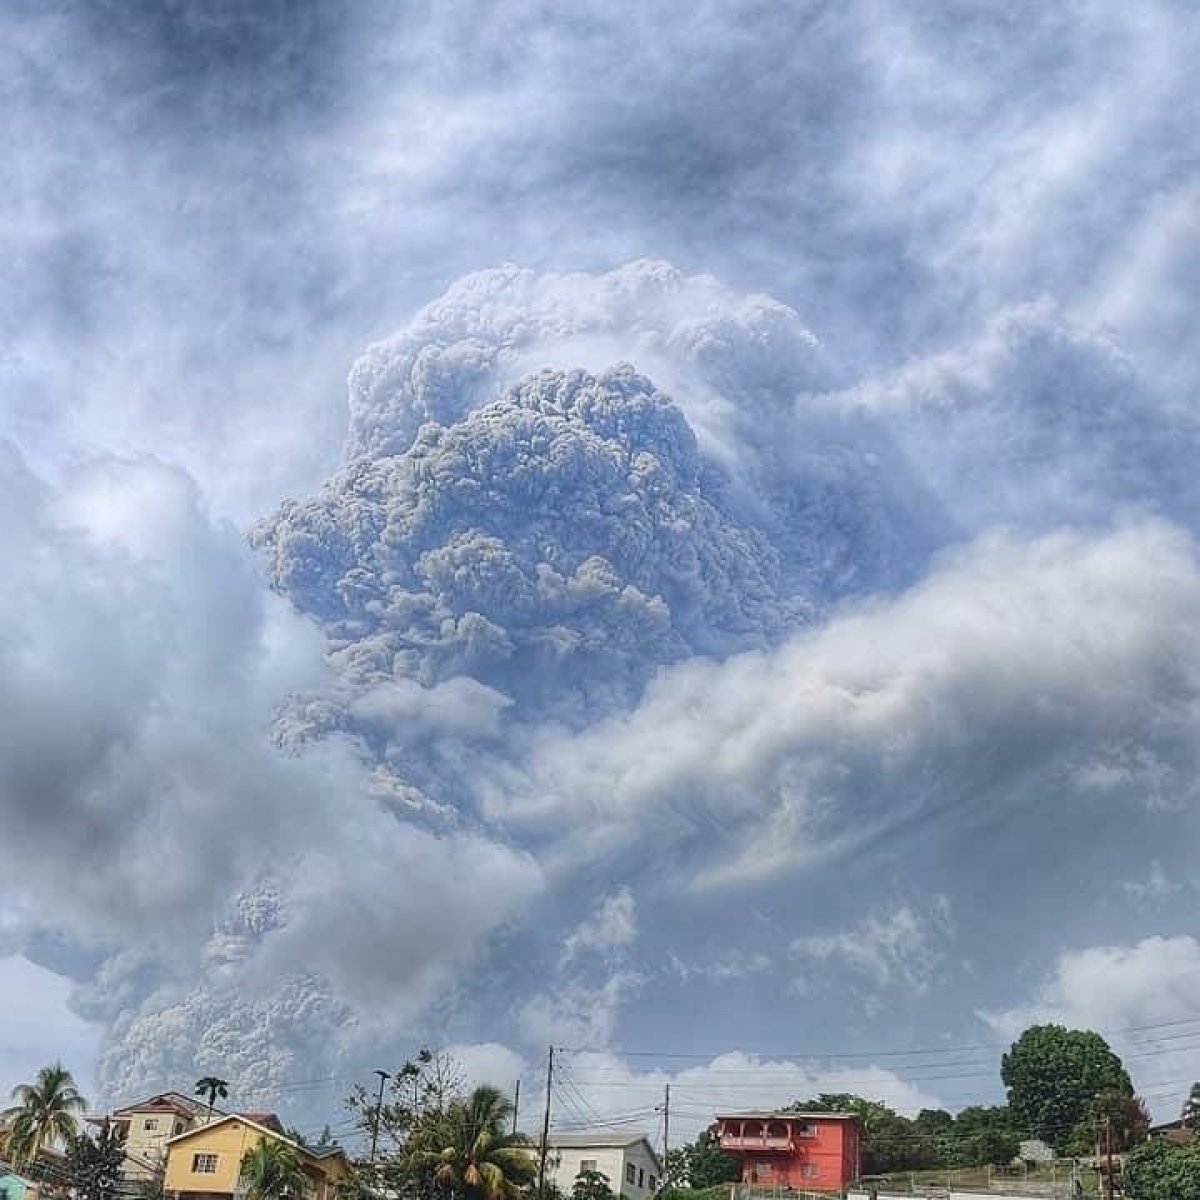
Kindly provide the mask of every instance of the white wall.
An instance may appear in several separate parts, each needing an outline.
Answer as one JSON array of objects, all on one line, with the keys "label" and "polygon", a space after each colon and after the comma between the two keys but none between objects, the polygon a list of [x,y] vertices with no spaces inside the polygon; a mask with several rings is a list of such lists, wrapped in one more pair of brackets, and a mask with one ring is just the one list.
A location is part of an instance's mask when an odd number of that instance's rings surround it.
[{"label": "white wall", "polygon": [[[555,1147],[551,1139],[547,1160],[547,1176],[562,1192],[569,1194],[575,1180],[582,1170],[584,1162],[595,1162],[595,1169],[607,1177],[614,1193],[625,1196],[632,1200],[647,1200],[661,1184],[658,1174],[659,1170],[643,1141],[627,1147],[600,1146],[594,1147]],[[632,1183],[627,1180],[627,1169],[630,1165],[633,1169],[634,1179]]]}]

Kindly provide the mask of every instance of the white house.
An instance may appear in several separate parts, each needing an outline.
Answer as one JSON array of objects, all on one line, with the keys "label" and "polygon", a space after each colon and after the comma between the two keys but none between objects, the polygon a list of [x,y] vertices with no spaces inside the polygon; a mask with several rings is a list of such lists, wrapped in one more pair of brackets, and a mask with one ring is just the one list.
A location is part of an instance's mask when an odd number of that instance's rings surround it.
[{"label": "white house", "polygon": [[551,1131],[547,1144],[547,1178],[568,1196],[575,1179],[582,1173],[589,1170],[597,1171],[606,1176],[614,1193],[625,1196],[630,1200],[647,1200],[662,1187],[663,1166],[646,1135],[608,1132],[584,1133],[557,1133]]}]

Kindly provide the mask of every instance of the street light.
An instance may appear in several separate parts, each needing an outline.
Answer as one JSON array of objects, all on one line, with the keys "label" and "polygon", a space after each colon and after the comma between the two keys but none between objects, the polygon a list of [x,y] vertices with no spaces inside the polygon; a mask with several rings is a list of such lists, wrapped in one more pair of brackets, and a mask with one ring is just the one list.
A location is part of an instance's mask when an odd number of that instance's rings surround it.
[{"label": "street light", "polygon": [[374,1123],[373,1121],[370,1155],[369,1161],[373,1164],[376,1157],[378,1135],[381,1117],[384,1087],[387,1080],[391,1078],[390,1074],[380,1069],[376,1069],[374,1073],[379,1076],[379,1088]]}]

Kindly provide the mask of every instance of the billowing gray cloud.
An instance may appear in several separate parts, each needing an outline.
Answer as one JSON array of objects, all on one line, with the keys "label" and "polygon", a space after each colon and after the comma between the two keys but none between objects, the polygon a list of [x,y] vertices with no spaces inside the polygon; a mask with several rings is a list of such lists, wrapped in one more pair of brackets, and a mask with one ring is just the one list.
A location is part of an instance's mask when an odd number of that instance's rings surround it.
[{"label": "billowing gray cloud", "polygon": [[272,581],[304,610],[322,617],[336,643],[335,662],[364,682],[409,676],[429,685],[465,673],[528,704],[563,711],[563,698],[582,692],[587,703],[603,708],[633,700],[655,666],[698,652],[718,652],[769,641],[805,611],[780,597],[778,558],[761,532],[738,521],[724,481],[702,459],[681,411],[629,368],[600,375],[553,372],[535,375],[452,426],[424,425],[406,454],[354,461],[316,502],[287,506],[257,537],[268,550]]}]

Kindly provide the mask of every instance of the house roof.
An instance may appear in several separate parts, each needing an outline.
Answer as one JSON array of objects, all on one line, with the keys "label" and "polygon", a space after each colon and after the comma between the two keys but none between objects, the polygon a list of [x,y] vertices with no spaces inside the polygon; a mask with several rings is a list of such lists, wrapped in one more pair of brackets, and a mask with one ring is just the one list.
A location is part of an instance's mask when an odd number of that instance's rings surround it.
[{"label": "house roof", "polygon": [[[273,1114],[229,1114],[216,1121],[191,1129],[166,1140],[166,1146],[170,1146],[206,1135],[219,1126],[232,1122],[238,1122],[291,1147],[310,1159],[321,1161],[339,1155],[345,1158],[345,1151],[340,1147],[325,1148],[318,1152],[301,1145],[284,1134],[279,1127],[278,1118]],[[253,1118],[265,1116],[274,1121],[276,1127],[271,1127]]]},{"label": "house roof", "polygon": [[[114,1111],[113,1116],[118,1117],[143,1113],[170,1111],[189,1118],[207,1110],[207,1105],[193,1100],[176,1092],[167,1092],[150,1097],[122,1107]],[[214,1108],[214,1114],[222,1111]]]},{"label": "house roof", "polygon": [[762,1120],[766,1119],[781,1120],[795,1119],[812,1120],[857,1121],[861,1119],[857,1113],[841,1113],[818,1111],[782,1111],[747,1110],[729,1113],[718,1114],[715,1120]]},{"label": "house roof", "polygon": [[272,1112],[244,1112],[232,1115],[240,1116],[251,1123],[267,1128],[277,1133],[285,1133],[284,1128],[278,1116]]}]

